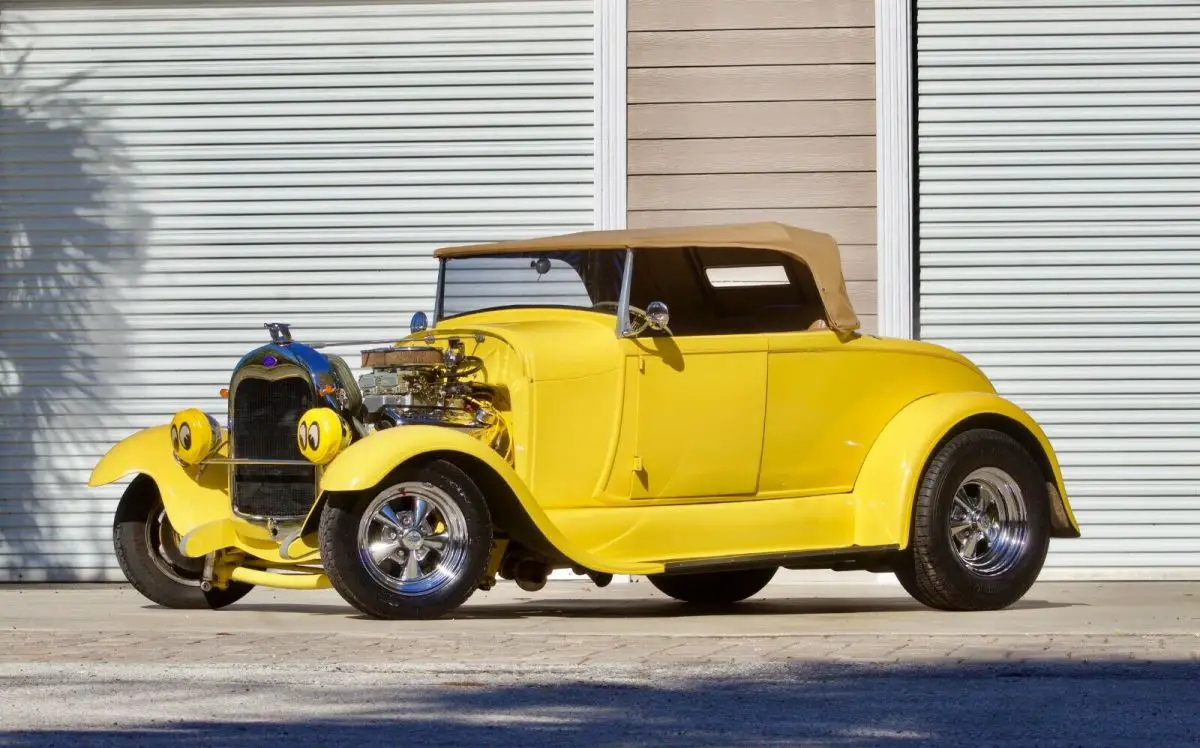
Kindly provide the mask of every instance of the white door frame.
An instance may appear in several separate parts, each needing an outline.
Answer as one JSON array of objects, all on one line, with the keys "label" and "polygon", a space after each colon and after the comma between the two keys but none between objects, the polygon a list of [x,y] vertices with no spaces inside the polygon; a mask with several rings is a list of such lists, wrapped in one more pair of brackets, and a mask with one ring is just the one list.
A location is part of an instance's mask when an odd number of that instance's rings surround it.
[{"label": "white door frame", "polygon": [[595,0],[594,13],[594,123],[594,148],[595,229],[622,229],[626,227],[627,133],[626,115],[627,37],[627,0]]},{"label": "white door frame", "polygon": [[[627,67],[627,0],[595,0],[594,12],[594,228],[599,229],[626,229],[627,191],[627,93],[626,89]],[[569,569],[559,569],[550,575],[551,580],[589,581],[588,577],[576,575]],[[615,583],[628,583],[633,579],[625,574],[613,578]]]},{"label": "white door frame", "polygon": [[912,0],[875,0],[876,148],[877,168],[877,271],[878,327],[880,335],[912,339],[915,333],[914,282],[915,249],[913,239],[914,216],[913,111],[913,21]]}]

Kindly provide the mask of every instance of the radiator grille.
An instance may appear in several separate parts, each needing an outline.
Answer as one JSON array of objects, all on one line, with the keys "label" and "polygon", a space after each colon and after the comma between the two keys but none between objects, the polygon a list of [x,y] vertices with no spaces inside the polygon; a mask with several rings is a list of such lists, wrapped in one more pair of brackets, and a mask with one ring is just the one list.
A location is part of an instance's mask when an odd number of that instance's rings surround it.
[{"label": "radiator grille", "polygon": [[[301,415],[315,403],[307,382],[298,376],[272,381],[253,379],[242,380],[231,395],[233,402],[233,449],[237,458],[303,460],[296,439],[296,431]],[[315,468],[306,466],[239,466],[234,469],[232,492],[234,510],[245,515],[282,519],[306,516],[315,496]]]}]

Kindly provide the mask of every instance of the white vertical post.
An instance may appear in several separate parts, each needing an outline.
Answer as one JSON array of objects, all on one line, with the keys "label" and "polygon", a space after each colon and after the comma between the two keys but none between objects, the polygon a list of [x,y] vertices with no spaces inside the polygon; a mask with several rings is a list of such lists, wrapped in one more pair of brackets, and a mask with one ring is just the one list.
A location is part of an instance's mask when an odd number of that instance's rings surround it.
[{"label": "white vertical post", "polygon": [[[627,57],[627,0],[595,0],[594,12],[594,195],[594,228],[599,229],[622,229],[626,227],[627,154],[626,95]],[[560,569],[550,575],[551,580],[589,581],[587,577],[574,575],[569,569]],[[614,583],[627,583],[633,580],[627,576],[614,576]]]},{"label": "white vertical post", "polygon": [[626,227],[627,153],[626,96],[627,58],[627,0],[595,0],[594,11],[594,185],[595,193],[594,226],[598,229],[622,229]]},{"label": "white vertical post", "polygon": [[912,0],[876,0],[875,36],[877,194],[877,240],[878,326],[880,335],[912,339],[914,332],[913,270],[915,261],[912,230],[915,220],[913,194],[913,98],[912,63],[913,57]]}]

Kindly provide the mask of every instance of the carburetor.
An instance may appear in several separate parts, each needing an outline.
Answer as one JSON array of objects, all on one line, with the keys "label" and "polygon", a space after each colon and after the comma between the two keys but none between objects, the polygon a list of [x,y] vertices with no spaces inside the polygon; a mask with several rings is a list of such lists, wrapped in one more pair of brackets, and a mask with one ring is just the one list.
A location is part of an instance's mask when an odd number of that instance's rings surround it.
[{"label": "carburetor", "polygon": [[376,429],[413,424],[437,425],[470,430],[489,429],[499,421],[492,409],[493,387],[464,379],[483,369],[483,361],[478,357],[465,354],[465,347],[459,339],[450,339],[445,350],[432,346],[412,345],[372,349],[362,351],[362,366],[371,370],[360,377],[359,384],[363,397],[363,410],[367,424]]}]

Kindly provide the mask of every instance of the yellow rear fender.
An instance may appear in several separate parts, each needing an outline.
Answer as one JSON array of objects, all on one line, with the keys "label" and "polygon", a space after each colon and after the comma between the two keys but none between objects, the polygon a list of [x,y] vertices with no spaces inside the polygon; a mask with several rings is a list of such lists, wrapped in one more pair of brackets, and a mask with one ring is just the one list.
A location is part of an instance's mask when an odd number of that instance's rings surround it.
[{"label": "yellow rear fender", "polygon": [[303,552],[318,527],[321,510],[331,495],[373,490],[398,470],[434,459],[450,461],[472,477],[485,496],[494,522],[518,542],[532,550],[596,571],[623,574],[646,574],[662,571],[662,565],[612,561],[598,558],[570,542],[549,519],[513,468],[493,450],[468,434],[443,427],[414,425],[383,430],[352,444],[327,466],[321,478],[321,494],[296,538],[289,543],[292,555]]},{"label": "yellow rear fender", "polygon": [[130,476],[145,475],[156,484],[172,526],[182,536],[206,524],[229,521],[231,515],[228,488],[228,470],[226,466],[218,465],[184,469],[174,458],[168,425],[161,425],[137,432],[113,446],[93,469],[87,485],[94,487],[110,484]]},{"label": "yellow rear fender", "polygon": [[863,546],[908,545],[914,499],[925,467],[941,444],[961,432],[975,428],[987,428],[1004,432],[1021,443],[1041,467],[1051,498],[1052,536],[1057,537],[1079,537],[1080,531],[1067,498],[1058,461],[1046,436],[1033,419],[1019,407],[998,395],[982,392],[952,392],[926,396],[908,405],[889,422],[871,448],[857,478],[853,492],[856,499],[856,543]]}]

